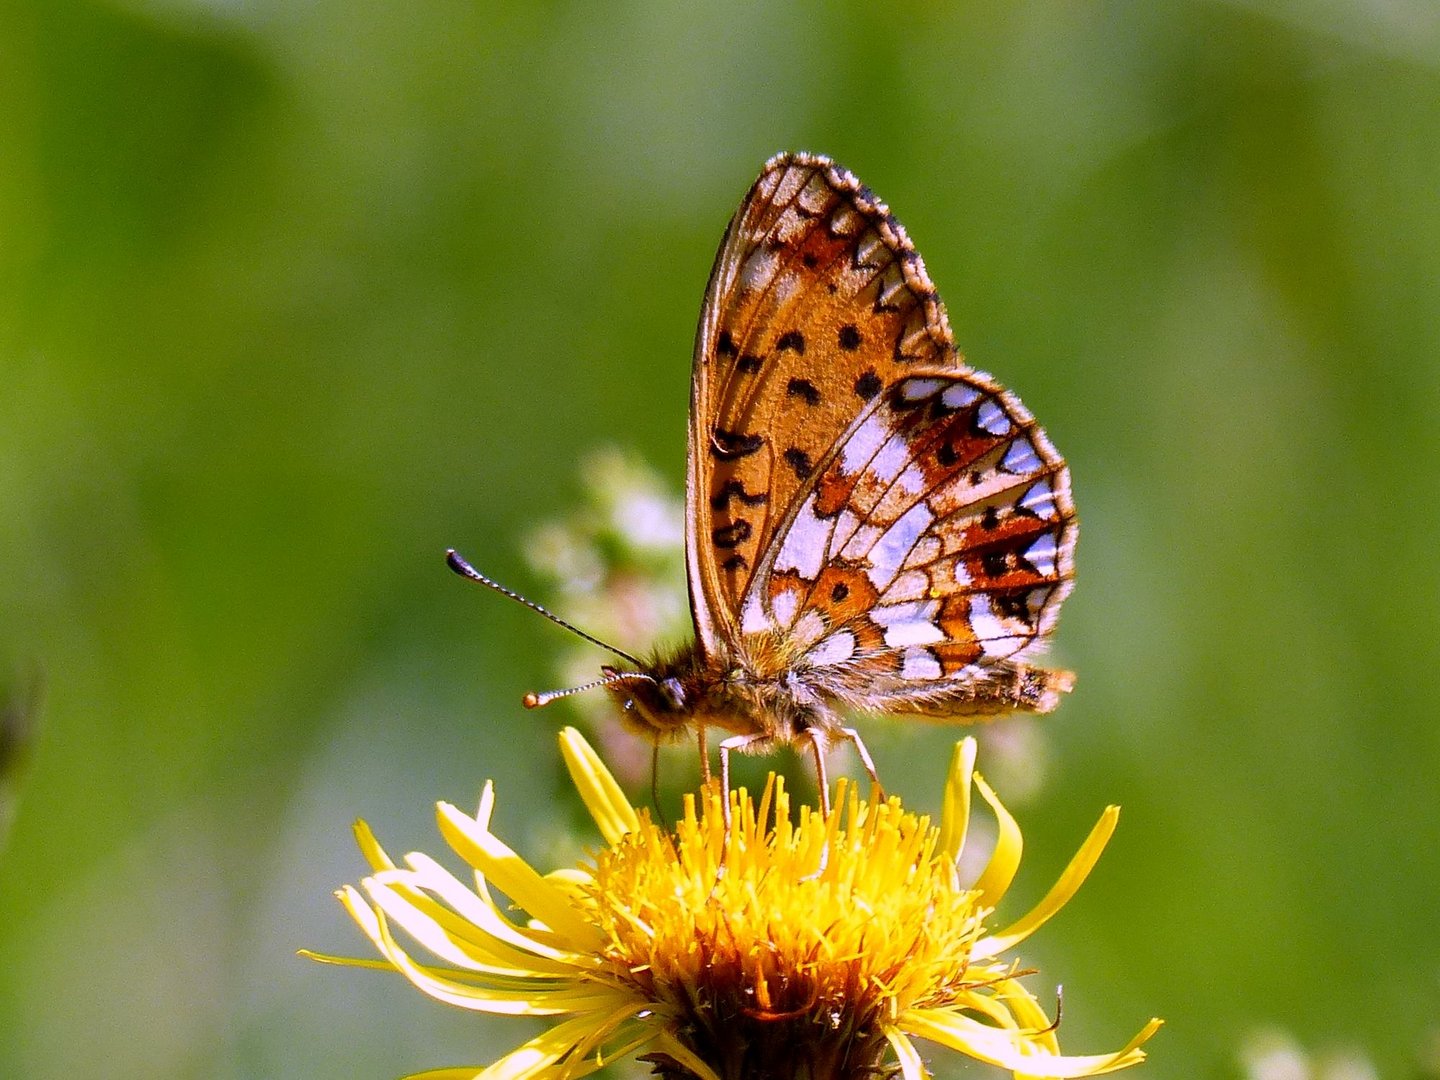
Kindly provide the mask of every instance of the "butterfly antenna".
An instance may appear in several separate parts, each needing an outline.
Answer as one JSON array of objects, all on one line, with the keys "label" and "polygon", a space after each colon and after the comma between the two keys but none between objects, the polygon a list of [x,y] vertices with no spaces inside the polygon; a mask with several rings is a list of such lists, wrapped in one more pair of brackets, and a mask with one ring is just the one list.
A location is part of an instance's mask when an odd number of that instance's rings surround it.
[{"label": "butterfly antenna", "polygon": [[447,549],[446,558],[447,565],[459,575],[486,586],[534,611],[583,639],[618,656],[637,667],[644,667],[643,663],[629,654],[587,633],[536,603],[503,586],[476,570],[453,549]]},{"label": "butterfly antenna", "polygon": [[526,694],[521,703],[528,709],[540,708],[556,700],[610,685],[618,682],[638,680],[656,682],[652,675],[642,672],[613,672],[603,678],[575,687],[538,693],[532,692]]}]

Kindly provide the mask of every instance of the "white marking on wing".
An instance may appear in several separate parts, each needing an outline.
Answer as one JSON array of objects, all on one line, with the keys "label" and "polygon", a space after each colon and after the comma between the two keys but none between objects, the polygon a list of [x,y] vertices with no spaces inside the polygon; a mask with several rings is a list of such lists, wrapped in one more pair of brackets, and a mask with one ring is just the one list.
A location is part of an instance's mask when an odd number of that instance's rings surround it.
[{"label": "white marking on wing", "polygon": [[932,533],[926,533],[916,544],[903,564],[904,568],[927,566],[940,556],[942,549],[941,540]]},{"label": "white marking on wing", "polygon": [[910,570],[900,574],[885,592],[883,600],[887,602],[912,601],[926,599],[929,589],[929,578],[925,572],[918,570]]},{"label": "white marking on wing", "polygon": [[794,619],[798,607],[799,597],[794,591],[787,589],[778,594],[772,601],[772,605],[776,621],[779,626],[788,628]]},{"label": "white marking on wing", "polygon": [[880,604],[870,610],[870,617],[879,625],[886,628],[904,623],[921,622],[933,622],[939,610],[939,604],[937,600],[926,599],[922,600]]},{"label": "white marking on wing", "polygon": [[741,269],[740,286],[745,291],[761,291],[767,286],[774,275],[776,267],[775,253],[757,247],[746,259]]},{"label": "white marking on wing", "polygon": [[979,391],[964,383],[949,386],[942,394],[942,402],[945,407],[957,411],[966,407],[975,401],[980,395]]},{"label": "white marking on wing", "polygon": [[771,623],[764,611],[758,591],[752,589],[746,600],[742,611],[741,624],[742,633],[759,633],[771,628]]},{"label": "white marking on wing", "polygon": [[892,263],[885,271],[882,276],[880,290],[877,299],[880,304],[890,304],[895,296],[905,287],[903,273],[897,265]]},{"label": "white marking on wing", "polygon": [[1032,447],[1028,439],[1021,438],[1014,441],[1006,453],[1001,463],[1001,468],[1012,474],[1023,474],[1032,472],[1042,467],[1043,463]]},{"label": "white marking on wing", "polygon": [[849,631],[839,631],[824,638],[804,656],[811,666],[820,667],[843,663],[853,657],[856,645],[856,637]]},{"label": "white marking on wing", "polygon": [[927,681],[942,678],[942,669],[940,663],[929,650],[921,648],[910,648],[903,655],[901,677],[908,680],[919,681]]},{"label": "white marking on wing", "polygon": [[884,443],[889,433],[889,428],[878,413],[872,413],[855,430],[842,446],[842,471],[848,475],[854,475],[863,469]]},{"label": "white marking on wing", "polygon": [[778,181],[772,201],[776,203],[789,203],[795,199],[802,187],[814,174],[808,173],[802,169],[791,167],[784,170],[778,174]]},{"label": "white marking on wing", "polygon": [[869,552],[866,572],[877,589],[883,590],[900,570],[905,559],[921,536],[933,521],[933,516],[923,502],[915,505],[886,530]]},{"label": "white marking on wing", "polygon": [[1010,421],[1001,408],[994,400],[986,400],[980,407],[977,413],[976,422],[981,429],[993,435],[1002,436],[1008,433],[1011,429]]},{"label": "white marking on wing", "polygon": [[832,534],[829,548],[830,554],[838,554],[853,535],[860,525],[860,518],[848,509],[844,509],[836,518],[835,530]]},{"label": "white marking on wing", "polygon": [[945,385],[941,380],[930,378],[908,378],[901,382],[898,389],[898,393],[901,399],[907,402],[917,402],[934,395]]},{"label": "white marking on wing", "polygon": [[808,581],[813,581],[818,575],[828,549],[835,519],[819,519],[814,510],[816,497],[812,494],[798,512],[790,525],[780,550],[775,558],[774,569],[778,571],[795,570]]},{"label": "white marking on wing", "polygon": [[945,633],[932,622],[900,622],[887,628],[884,635],[885,644],[893,649],[907,646],[931,644],[945,640]]},{"label": "white marking on wing", "polygon": [[989,657],[1002,658],[1016,652],[1018,634],[1006,622],[995,613],[989,596],[980,592],[971,598],[969,613],[970,625],[983,652]]},{"label": "white marking on wing", "polygon": [[794,272],[786,272],[777,278],[771,290],[771,303],[778,305],[784,305],[803,288],[803,284],[798,274]]},{"label": "white marking on wing", "polygon": [[1047,586],[1033,589],[1026,593],[1026,604],[1033,617],[1037,616],[1044,610],[1055,591],[1055,586]]},{"label": "white marking on wing", "polygon": [[1048,479],[1043,479],[1030,487],[1020,501],[1020,505],[1043,518],[1051,516],[1055,509],[1055,497],[1053,489]]},{"label": "white marking on wing", "polygon": [[871,552],[884,534],[884,530],[880,526],[866,525],[856,529],[854,534],[841,552],[842,557],[854,559],[862,558]]},{"label": "white marking on wing", "polygon": [[820,174],[815,174],[802,190],[797,198],[799,205],[811,215],[817,216],[823,214],[836,198],[830,188],[823,180]]},{"label": "white marking on wing", "polygon": [[846,237],[854,234],[862,224],[863,218],[850,206],[843,204],[831,215],[828,227],[830,231],[838,237]]},{"label": "white marking on wing", "polygon": [[823,636],[827,628],[824,618],[816,610],[807,610],[796,622],[792,632],[794,643],[798,648],[806,648],[812,645]]},{"label": "white marking on wing", "polygon": [[873,457],[863,474],[868,478],[872,478],[882,486],[887,486],[898,477],[910,460],[909,442],[903,434],[893,434]]},{"label": "white marking on wing", "polygon": [[1022,557],[1034,567],[1043,576],[1050,576],[1056,573],[1056,563],[1055,559],[1057,551],[1054,535],[1047,532],[1041,536],[1024,551]]},{"label": "white marking on wing", "polygon": [[882,252],[884,248],[884,242],[878,232],[871,229],[862,235],[857,244],[855,258],[858,263],[870,263],[875,255]]},{"label": "white marking on wing", "polygon": [[894,486],[899,492],[911,497],[917,497],[926,490],[926,480],[924,470],[918,465],[912,462],[899,475],[894,482]]}]

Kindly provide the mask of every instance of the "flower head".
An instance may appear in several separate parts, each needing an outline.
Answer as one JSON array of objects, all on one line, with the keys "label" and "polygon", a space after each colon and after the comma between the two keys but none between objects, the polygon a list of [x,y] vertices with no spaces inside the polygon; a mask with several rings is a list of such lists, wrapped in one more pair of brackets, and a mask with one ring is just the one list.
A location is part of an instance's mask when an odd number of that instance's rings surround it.
[{"label": "flower head", "polygon": [[[1109,807],[1053,888],[1031,912],[1004,929],[992,929],[990,916],[1016,873],[1022,845],[1018,825],[974,769],[974,740],[957,745],[938,828],[891,799],[868,801],[844,791],[828,817],[804,806],[794,815],[782,781],[773,775],[759,799],[733,791],[728,827],[716,785],[688,799],[675,830],[662,830],[631,806],[609,772],[577,732],[567,729],[560,742],[573,779],[606,842],[590,866],[540,875],[489,831],[494,789],[487,785],[476,816],[439,804],[440,831],[475,873],[467,885],[421,853],[394,864],[362,823],[356,832],[374,873],[337,895],[385,961],[316,957],[334,962],[394,968],[438,1000],[477,1011],[557,1017],[556,1025],[486,1069],[446,1070],[426,1077],[569,1077],[585,1075],[618,1056],[641,1050],[662,1076],[729,1080],[742,1077],[860,1077],[896,1061],[906,1080],[926,1076],[914,1038],[934,1042],[1028,1077],[1086,1077],[1125,1068],[1145,1059],[1140,1047],[1160,1025],[1154,1019],[1121,1051],[1097,1056],[1062,1056],[1054,1024],[1020,980],[1021,965],[1006,954],[1060,909],[1081,885],[1113,831],[1119,811]],[[998,820],[997,846],[977,881],[962,884],[956,867],[965,844],[972,790],[978,793]],[[397,926],[440,961],[422,964],[394,935]],[[491,889],[500,891],[529,916],[511,919]]]}]

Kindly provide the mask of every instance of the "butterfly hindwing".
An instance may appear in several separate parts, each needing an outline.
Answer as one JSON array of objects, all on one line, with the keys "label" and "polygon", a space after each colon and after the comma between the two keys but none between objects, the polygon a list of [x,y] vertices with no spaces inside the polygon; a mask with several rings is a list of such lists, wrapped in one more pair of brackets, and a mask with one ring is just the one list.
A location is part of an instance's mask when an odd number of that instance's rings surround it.
[{"label": "butterfly hindwing", "polygon": [[691,412],[688,551],[692,598],[699,640],[713,652],[715,640],[739,633],[739,612],[763,554],[773,543],[777,530],[815,487],[822,462],[858,417],[907,371],[961,369],[942,304],[903,228],[865,186],[826,158],[784,154],[768,163],[731,222],[712,272],[697,339]]},{"label": "butterfly hindwing", "polygon": [[986,698],[1013,702],[1022,691],[1004,685],[1024,676],[1022,660],[1051,630],[1071,583],[1076,530],[1067,467],[1019,400],[981,373],[935,371],[899,378],[869,405],[836,445],[764,556],[744,600],[741,633],[779,635],[796,669],[813,685],[855,706],[880,711],[947,712],[947,698],[958,712],[985,712]]}]

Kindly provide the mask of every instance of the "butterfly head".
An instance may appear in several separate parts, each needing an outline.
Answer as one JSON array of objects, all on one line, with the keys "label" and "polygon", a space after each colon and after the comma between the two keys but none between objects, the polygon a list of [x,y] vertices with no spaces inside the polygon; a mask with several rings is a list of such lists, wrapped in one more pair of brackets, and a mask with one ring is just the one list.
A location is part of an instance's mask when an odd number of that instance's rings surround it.
[{"label": "butterfly head", "polygon": [[618,706],[623,721],[634,729],[652,737],[677,731],[689,722],[691,710],[691,696],[678,676],[646,672],[622,671],[605,665],[602,669],[604,687]]}]

